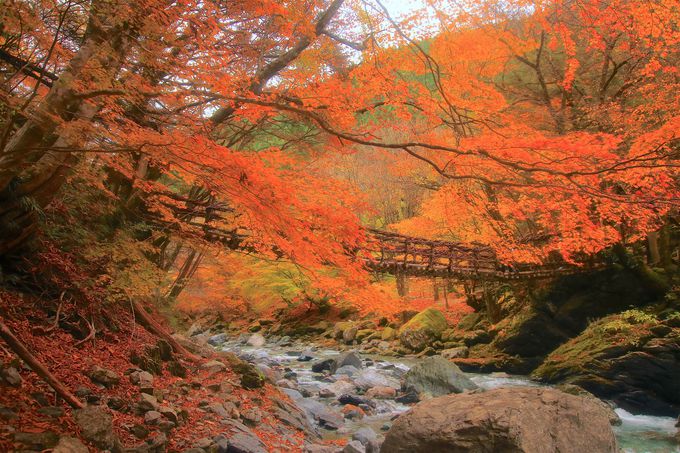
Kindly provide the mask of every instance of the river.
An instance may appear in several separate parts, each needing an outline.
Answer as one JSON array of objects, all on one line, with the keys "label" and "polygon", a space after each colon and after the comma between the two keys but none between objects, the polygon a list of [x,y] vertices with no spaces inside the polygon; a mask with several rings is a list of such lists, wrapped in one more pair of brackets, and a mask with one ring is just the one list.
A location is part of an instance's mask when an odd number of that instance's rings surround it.
[{"label": "river", "polygon": [[[274,370],[281,377],[287,377],[283,384],[290,387],[283,389],[296,403],[307,411],[310,416],[325,408],[337,415],[341,407],[334,396],[323,397],[324,393],[343,386],[336,381],[348,381],[355,385],[367,387],[373,385],[399,386],[399,379],[420,359],[362,355],[363,367],[359,372],[347,377],[336,374],[330,377],[311,371],[312,363],[339,355],[339,350],[311,347],[301,344],[289,344],[286,340],[282,345],[268,341],[262,348],[244,345],[243,337],[239,340],[228,341],[219,347],[224,350],[233,352],[270,373]],[[623,453],[680,453],[680,447],[675,440],[676,430],[674,418],[632,414],[618,407],[616,411],[622,421],[622,425],[613,427]],[[346,419],[340,429],[320,429],[321,436],[327,439],[349,438],[360,428],[369,427],[377,433],[387,430],[394,417],[407,410],[410,406],[398,403],[393,399],[376,399],[370,402],[375,405],[371,413],[360,419]],[[536,386],[540,385],[523,376],[509,375],[502,373],[480,374],[468,373],[469,377],[480,387],[486,389],[514,386]],[[301,355],[312,359],[307,361],[299,360]]]}]

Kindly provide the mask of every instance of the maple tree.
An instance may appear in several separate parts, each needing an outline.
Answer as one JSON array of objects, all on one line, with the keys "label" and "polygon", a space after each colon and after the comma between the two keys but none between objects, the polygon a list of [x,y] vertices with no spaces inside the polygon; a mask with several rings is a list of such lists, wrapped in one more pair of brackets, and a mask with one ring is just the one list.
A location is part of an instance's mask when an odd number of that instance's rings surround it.
[{"label": "maple tree", "polygon": [[[312,276],[324,293],[347,294],[347,283],[321,270],[331,266],[360,286],[367,277],[355,253],[365,241],[361,221],[373,215],[370,207],[382,203],[382,225],[393,222],[400,231],[431,237],[492,244],[503,261],[540,262],[555,252],[571,262],[617,243],[630,243],[657,229],[677,203],[677,75],[678,11],[670,2],[642,3],[625,1],[475,2],[431,2],[427,9],[396,20],[379,1],[193,2],[171,3],[149,0],[142,2],[16,1],[2,13],[3,114],[0,159],[0,198],[3,236],[0,254],[14,253],[35,231],[40,210],[54,202],[65,182],[94,186],[115,201],[108,217],[114,224],[141,224],[134,236],[154,245],[147,253],[161,269],[180,269],[167,294],[172,298],[180,293],[214,241],[291,261]],[[403,197],[379,200],[371,195],[391,190],[376,183],[366,205],[361,187],[325,167],[356,151],[381,154],[382,170],[421,185],[404,212]]]}]

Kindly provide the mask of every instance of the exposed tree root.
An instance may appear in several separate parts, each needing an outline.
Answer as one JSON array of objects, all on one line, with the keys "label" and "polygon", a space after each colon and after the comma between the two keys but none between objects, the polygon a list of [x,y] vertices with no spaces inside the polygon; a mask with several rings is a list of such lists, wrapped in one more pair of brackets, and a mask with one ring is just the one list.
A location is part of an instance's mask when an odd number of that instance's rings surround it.
[{"label": "exposed tree root", "polygon": [[39,376],[54,389],[56,393],[70,405],[75,408],[83,408],[84,404],[41,363],[24,345],[2,321],[0,321],[0,336],[15,353]]},{"label": "exposed tree root", "polygon": [[95,326],[94,324],[94,320],[90,321],[92,322],[87,321],[87,319],[83,318],[87,324],[89,328],[89,332],[87,336],[83,339],[74,344],[76,345],[74,346],[78,346],[92,339],[93,340],[95,336],[96,332]]},{"label": "exposed tree root", "polygon": [[54,323],[48,328],[43,328],[39,326],[34,329],[34,333],[44,335],[56,329],[59,324],[64,295],[65,295],[65,291],[62,291],[59,300],[59,305],[58,305]]},{"label": "exposed tree root", "polygon": [[143,326],[152,333],[168,342],[174,351],[191,361],[197,363],[202,362],[202,358],[192,353],[185,348],[174,338],[159,325],[146,311],[138,301],[130,300],[136,317]]}]

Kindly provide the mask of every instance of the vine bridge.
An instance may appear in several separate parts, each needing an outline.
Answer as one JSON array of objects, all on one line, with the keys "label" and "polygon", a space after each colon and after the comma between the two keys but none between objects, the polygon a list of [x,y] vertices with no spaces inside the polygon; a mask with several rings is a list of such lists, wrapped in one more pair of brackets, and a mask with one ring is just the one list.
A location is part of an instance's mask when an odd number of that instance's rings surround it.
[{"label": "vine bridge", "polygon": [[[577,273],[604,267],[606,263],[601,259],[593,258],[579,266],[573,265],[561,260],[552,260],[538,265],[526,264],[516,264],[510,265],[499,260],[493,248],[483,244],[433,240],[374,229],[366,229],[367,239],[361,250],[346,251],[350,255],[355,255],[364,261],[366,267],[373,271],[397,275],[471,279],[476,280],[517,280],[542,279]],[[218,242],[230,249],[257,252],[253,246],[248,244],[253,237],[241,228],[227,229],[216,225],[236,224],[225,219],[234,211],[224,203],[217,202],[209,193],[196,188],[188,198],[174,200],[186,202],[186,208],[171,207],[176,217],[190,226],[194,231],[198,238],[210,242]],[[177,225],[155,217],[151,222],[162,225],[166,230],[175,230]]]},{"label": "vine bridge", "polygon": [[[517,280],[542,279],[582,272],[602,267],[606,264],[601,261],[591,261],[582,266],[577,266],[561,261],[548,262],[538,265],[525,264],[509,265],[500,261],[492,247],[480,244],[469,244],[438,240],[433,240],[374,229],[367,229],[367,240],[361,254],[367,268],[373,271],[399,275],[488,280]],[[226,231],[213,228],[205,228],[204,233],[207,240],[221,243],[232,249],[248,249],[243,244],[249,235],[232,231]]]}]

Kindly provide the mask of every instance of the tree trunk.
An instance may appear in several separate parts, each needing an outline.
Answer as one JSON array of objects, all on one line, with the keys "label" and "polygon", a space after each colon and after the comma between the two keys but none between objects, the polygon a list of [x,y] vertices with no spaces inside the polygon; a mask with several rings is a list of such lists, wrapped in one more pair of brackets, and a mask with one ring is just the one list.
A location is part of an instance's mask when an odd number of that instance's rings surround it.
[{"label": "tree trunk", "polygon": [[168,342],[171,346],[174,352],[183,356],[193,362],[198,363],[202,361],[202,358],[192,353],[185,348],[173,337],[160,326],[137,301],[132,301],[132,305],[134,310],[135,315],[140,322],[147,330]]},{"label": "tree trunk", "polygon": [[408,291],[407,278],[404,274],[398,273],[397,273],[395,277],[396,277],[397,292],[399,296],[403,297],[407,295],[408,295]]},{"label": "tree trunk", "polygon": [[[72,121],[91,121],[103,105],[95,99],[85,100],[77,95],[78,86],[81,78],[88,67],[96,67],[98,80],[102,87],[112,86],[130,45],[132,32],[127,23],[115,24],[110,23],[117,16],[109,11],[113,5],[106,1],[94,1],[91,6],[90,17],[82,46],[47,94],[32,113],[29,120],[14,133],[0,153],[0,256],[22,246],[30,237],[37,219],[34,209],[26,206],[44,207],[51,201],[65,180],[69,170],[78,159],[75,154],[63,151],[64,148],[78,147],[84,143],[73,143],[69,135],[58,136],[59,128]],[[114,52],[101,52],[105,44]],[[79,137],[78,142],[86,142],[88,137]]]},{"label": "tree trunk", "polygon": [[648,259],[649,264],[653,266],[659,264],[661,260],[661,257],[659,249],[659,232],[649,232],[647,235],[647,241]]}]

